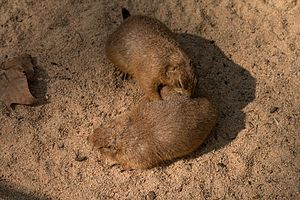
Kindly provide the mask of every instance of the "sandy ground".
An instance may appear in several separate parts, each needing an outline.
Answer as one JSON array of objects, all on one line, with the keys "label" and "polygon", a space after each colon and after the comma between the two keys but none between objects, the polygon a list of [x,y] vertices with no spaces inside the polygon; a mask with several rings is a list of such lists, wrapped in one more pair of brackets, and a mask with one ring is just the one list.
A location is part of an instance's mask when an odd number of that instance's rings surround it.
[{"label": "sandy ground", "polygon": [[[98,0],[53,0],[45,1],[23,0],[0,0],[0,60],[4,61],[9,58],[25,53],[29,53],[36,58],[38,79],[30,84],[32,92],[39,100],[39,104],[35,106],[16,106],[10,114],[2,103],[0,107],[0,199],[261,199],[300,199],[300,159],[299,152],[300,83],[299,79],[300,63],[300,8],[298,0],[255,0],[251,1],[229,0],[187,0],[183,1],[159,0],[150,1],[134,0],[120,1]],[[145,14],[161,20],[177,33],[179,39],[192,58],[198,72],[200,81],[198,91],[208,93],[221,111],[217,125],[209,139],[194,153],[167,166],[146,170],[125,171],[105,160],[87,144],[86,137],[99,125],[131,109],[142,97],[143,93],[133,79],[124,80],[116,74],[113,66],[106,60],[103,52],[105,39],[122,21],[120,10],[122,6],[126,7],[134,14]]]}]

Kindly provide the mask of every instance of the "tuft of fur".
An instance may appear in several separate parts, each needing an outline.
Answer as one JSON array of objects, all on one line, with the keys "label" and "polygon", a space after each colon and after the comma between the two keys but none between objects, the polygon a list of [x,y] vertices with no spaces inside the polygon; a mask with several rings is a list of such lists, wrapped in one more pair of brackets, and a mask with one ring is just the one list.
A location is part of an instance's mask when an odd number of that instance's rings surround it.
[{"label": "tuft of fur", "polygon": [[151,100],[157,100],[161,99],[159,87],[166,86],[177,88],[178,92],[191,96],[197,83],[197,77],[189,57],[180,45],[176,38],[175,34],[159,20],[145,16],[129,16],[109,37],[106,43],[105,52],[107,57],[119,70],[136,78],[138,82],[144,91],[145,95]]},{"label": "tuft of fur", "polygon": [[[153,101],[144,101],[129,113],[99,128],[91,137],[93,138],[92,143],[97,148],[106,156],[120,164],[125,168],[140,169],[144,169],[154,167],[166,161],[189,154],[202,144],[211,131],[215,124],[217,117],[217,112],[215,108],[209,100],[205,98],[190,98],[184,95],[179,94],[173,90],[164,90],[164,88],[162,88],[163,100]],[[99,141],[104,139],[106,145]]]}]

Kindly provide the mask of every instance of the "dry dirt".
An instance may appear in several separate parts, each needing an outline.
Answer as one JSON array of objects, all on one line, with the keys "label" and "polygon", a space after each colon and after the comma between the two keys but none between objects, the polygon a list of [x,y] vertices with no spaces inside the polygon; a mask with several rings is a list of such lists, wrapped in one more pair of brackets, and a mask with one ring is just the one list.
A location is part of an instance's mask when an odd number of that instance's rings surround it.
[{"label": "dry dirt", "polygon": [[[0,0],[0,62],[26,52],[36,58],[38,79],[30,84],[32,92],[39,100],[39,104],[34,106],[17,105],[10,114],[2,103],[0,109],[0,198],[5,199],[300,199],[300,163],[299,148],[300,83],[299,79],[300,63],[300,3],[296,0],[186,0],[182,1],[160,0],[149,1],[135,0],[120,1],[98,0],[53,0],[45,1],[23,0]],[[200,78],[198,92],[208,93],[221,111],[217,126],[207,141],[193,154],[164,166],[144,171],[140,170],[126,171],[104,159],[87,144],[86,137],[99,125],[131,109],[142,98],[142,91],[132,78],[123,81],[105,57],[103,52],[105,39],[122,21],[120,11],[122,6],[128,8],[132,14],[143,14],[152,16],[162,21],[178,34],[179,39],[192,57]]]}]

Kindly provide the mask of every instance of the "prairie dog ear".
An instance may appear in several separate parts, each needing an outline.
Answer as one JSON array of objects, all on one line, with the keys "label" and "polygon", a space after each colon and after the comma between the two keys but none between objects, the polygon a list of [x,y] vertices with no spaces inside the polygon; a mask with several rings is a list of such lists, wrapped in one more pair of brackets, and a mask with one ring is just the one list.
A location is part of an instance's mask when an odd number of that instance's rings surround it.
[{"label": "prairie dog ear", "polygon": [[170,79],[175,76],[175,75],[177,72],[177,68],[176,67],[171,65],[167,65],[165,70],[165,74],[168,79]]},{"label": "prairie dog ear", "polygon": [[166,73],[171,72],[171,73],[177,71],[177,67],[173,65],[168,64],[166,67],[166,72],[168,72]]}]

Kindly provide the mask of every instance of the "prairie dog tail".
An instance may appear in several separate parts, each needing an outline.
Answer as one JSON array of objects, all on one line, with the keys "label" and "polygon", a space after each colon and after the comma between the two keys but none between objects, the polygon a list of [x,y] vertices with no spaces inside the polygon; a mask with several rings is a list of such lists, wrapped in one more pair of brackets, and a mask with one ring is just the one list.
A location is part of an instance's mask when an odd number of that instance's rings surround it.
[{"label": "prairie dog tail", "polygon": [[122,14],[123,20],[124,20],[129,17],[131,16],[129,11],[125,8],[122,8]]}]

